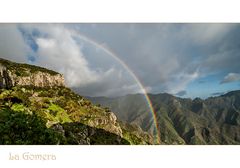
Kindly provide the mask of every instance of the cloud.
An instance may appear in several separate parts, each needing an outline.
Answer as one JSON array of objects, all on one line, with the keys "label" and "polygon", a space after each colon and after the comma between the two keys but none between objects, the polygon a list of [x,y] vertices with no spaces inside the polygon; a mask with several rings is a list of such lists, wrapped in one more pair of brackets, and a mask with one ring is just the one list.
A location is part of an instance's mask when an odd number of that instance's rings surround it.
[{"label": "cloud", "polygon": [[0,57],[3,58],[20,62],[27,62],[27,55],[30,50],[28,46],[29,45],[26,45],[20,31],[18,29],[17,25],[13,24],[0,24]]},{"label": "cloud", "polygon": [[174,95],[180,96],[183,96],[187,94],[187,91],[185,90],[181,90],[183,91],[180,91]]},{"label": "cloud", "polygon": [[37,64],[46,66],[57,70],[64,74],[68,85],[71,87],[84,86],[99,80],[101,74],[99,74],[95,71],[90,69],[87,61],[84,56],[79,47],[71,36],[71,32],[61,26],[50,26],[48,33],[49,37],[38,37],[35,39],[38,46],[38,50],[37,52],[38,58],[36,62]]},{"label": "cloud", "polygon": [[240,74],[238,73],[229,73],[229,75],[228,73],[220,83],[221,84],[233,82],[238,81],[240,80]]},{"label": "cloud", "polygon": [[182,29],[181,28],[181,33],[189,36],[189,40],[190,39],[195,43],[201,45],[206,43],[213,42],[215,43],[222,39],[227,33],[229,33],[236,24],[204,24],[200,23],[198,24],[188,24],[184,25]]},{"label": "cloud", "polygon": [[188,84],[193,81],[199,77],[199,73],[197,69],[196,71],[191,73],[185,72],[177,73],[175,76],[174,74],[171,80],[169,78],[169,83],[168,81],[166,89],[168,93],[170,93],[174,94],[180,92],[185,89]]},{"label": "cloud", "polygon": [[[68,28],[64,25],[50,25],[21,25],[21,29],[24,33],[27,39],[31,35],[31,40],[26,40],[30,46],[34,43],[34,47],[33,51],[35,55],[35,59],[33,63],[37,65],[46,67],[54,70],[64,74],[65,80],[67,85],[77,91],[81,94],[89,96],[107,96],[122,95],[130,93],[136,93],[140,91],[140,87],[136,83],[127,73],[125,69],[119,68],[119,66],[115,66],[113,62],[108,63],[108,66],[104,65],[106,67],[99,67],[98,63],[102,61],[103,58],[95,56],[94,59],[101,59],[101,61],[96,61],[91,65],[90,65],[88,57],[83,51],[85,46],[75,39],[76,32]],[[34,30],[38,32],[35,36],[33,34]]]},{"label": "cloud", "polygon": [[216,93],[212,93],[211,96],[219,96],[225,94],[225,92],[214,92]]},{"label": "cloud", "polygon": [[[101,43],[105,43],[129,66],[144,85],[152,88],[152,92],[166,92],[175,93],[186,89],[191,82],[199,78],[219,72],[224,73],[238,69],[240,59],[239,55],[240,33],[239,24],[96,24],[92,26],[86,24],[82,25],[73,25],[74,29],[92,38]],[[196,70],[198,75],[196,76]]]},{"label": "cloud", "polygon": [[[225,74],[229,74],[233,72],[239,75],[240,49],[240,24],[22,24],[18,25],[10,24],[2,24],[0,27],[0,37],[7,41],[1,40],[0,45],[0,53],[3,57],[17,61],[24,62],[29,62],[55,70],[64,74],[68,85],[87,95],[105,95],[124,94],[130,92],[141,92],[140,88],[128,73],[108,56],[96,47],[92,46],[85,41],[76,40],[75,33],[80,33],[104,45],[116,54],[116,56],[124,62],[143,84],[147,90],[153,93],[164,92],[168,92],[174,94],[184,90],[188,90],[189,85],[195,80],[216,74],[223,78]],[[221,81],[226,84],[227,79]]]}]

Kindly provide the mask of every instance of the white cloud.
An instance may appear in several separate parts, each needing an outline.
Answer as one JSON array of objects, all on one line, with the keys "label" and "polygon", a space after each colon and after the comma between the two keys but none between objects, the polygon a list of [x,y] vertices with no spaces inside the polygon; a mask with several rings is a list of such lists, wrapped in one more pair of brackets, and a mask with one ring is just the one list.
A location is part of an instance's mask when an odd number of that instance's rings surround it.
[{"label": "white cloud", "polygon": [[228,83],[238,81],[240,80],[240,74],[238,73],[229,73],[229,75],[228,73],[220,83],[223,84],[224,83]]},{"label": "white cloud", "polygon": [[86,60],[78,45],[74,40],[70,31],[66,29],[62,26],[50,26],[48,32],[49,36],[44,38],[45,37],[37,37],[36,40],[38,47],[37,56],[38,54],[37,64],[51,68],[60,72],[64,74],[67,84],[71,87],[84,86],[90,83],[95,82],[99,80],[100,76],[97,72],[90,69]]},{"label": "white cloud", "polygon": [[189,73],[183,72],[174,76],[174,79],[170,80],[167,84],[167,92],[171,93],[172,94],[176,94],[186,89],[187,85],[191,82],[198,78],[200,75],[198,71],[198,70],[192,73]]},{"label": "white cloud", "polygon": [[[139,91],[140,87],[136,83],[132,77],[130,81],[125,78],[129,78],[129,73],[126,77],[126,71],[124,75],[121,69],[114,68],[110,64],[108,69],[95,68],[90,66],[86,56],[82,51],[82,46],[73,38],[77,35],[75,31],[72,31],[63,25],[31,25],[33,26],[27,25],[24,30],[31,32],[33,29],[37,29],[42,35],[34,37],[35,42],[38,46],[38,49],[36,53],[37,57],[35,64],[49,68],[64,74],[65,79],[68,86],[73,88],[81,93],[81,94],[91,96],[111,96],[122,95],[130,93],[135,93]],[[98,56],[96,59],[100,59]]]}]

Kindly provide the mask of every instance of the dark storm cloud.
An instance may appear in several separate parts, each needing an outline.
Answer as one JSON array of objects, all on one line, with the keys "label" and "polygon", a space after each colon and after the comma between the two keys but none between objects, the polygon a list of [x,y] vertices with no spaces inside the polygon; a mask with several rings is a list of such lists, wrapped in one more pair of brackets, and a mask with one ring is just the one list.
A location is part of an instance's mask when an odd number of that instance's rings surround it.
[{"label": "dark storm cloud", "polygon": [[100,24],[90,25],[86,24],[84,25],[75,25],[75,28],[79,31],[96,40],[106,45],[114,51],[123,61],[127,63],[145,85],[151,87],[154,92],[165,91],[175,93],[185,89],[188,83],[196,79],[196,78],[221,71],[227,73],[239,71],[238,69],[240,58],[239,53],[240,47],[240,29],[238,24]]},{"label": "dark storm cloud", "polygon": [[214,92],[216,93],[212,93],[211,96],[219,96],[225,94],[225,92]]},{"label": "dark storm cloud", "polygon": [[187,94],[188,93],[184,90],[182,91],[180,91],[174,95],[180,96],[183,96]]}]

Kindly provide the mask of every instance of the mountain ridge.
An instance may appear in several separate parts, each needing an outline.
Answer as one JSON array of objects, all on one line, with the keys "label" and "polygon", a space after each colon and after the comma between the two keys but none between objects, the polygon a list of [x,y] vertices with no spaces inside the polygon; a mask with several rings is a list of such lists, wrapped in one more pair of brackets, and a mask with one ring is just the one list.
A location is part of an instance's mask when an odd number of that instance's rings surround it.
[{"label": "mountain ridge", "polygon": [[[148,92],[150,93],[146,93],[147,96],[159,96],[164,95],[172,97],[172,96],[176,98],[185,99],[192,99],[190,100],[199,99],[205,100],[207,99],[216,97],[230,95],[232,93],[236,93],[240,94],[240,89],[238,90],[232,90],[224,93],[220,95],[212,96],[211,96],[204,98],[198,97],[198,96],[193,98],[189,97],[183,97],[172,94],[166,92],[152,93]],[[118,98],[126,96],[136,95],[140,95],[144,96],[146,94],[140,93],[131,93],[133,94],[128,94],[121,96],[111,97],[113,96],[92,96],[84,95],[84,97],[89,98],[109,98],[107,99],[112,98]]]},{"label": "mountain ridge", "polygon": [[[154,94],[148,94],[149,98],[155,111],[158,125],[161,131],[161,141],[166,144],[240,144],[240,119],[239,115],[240,107],[240,90],[235,90],[220,96],[210,97],[206,99],[196,98],[194,99],[177,97],[166,93]],[[100,103],[105,106],[109,106],[112,111],[122,120],[139,125],[144,131],[154,134],[153,128],[154,124],[150,111],[142,105],[147,103],[141,98],[145,95],[136,95],[133,101],[127,96],[116,99],[109,100],[108,98],[103,99],[93,98],[88,98],[95,103]],[[145,112],[141,110],[145,108]],[[126,108],[130,106],[132,108]],[[117,107],[122,107],[121,109]]]}]

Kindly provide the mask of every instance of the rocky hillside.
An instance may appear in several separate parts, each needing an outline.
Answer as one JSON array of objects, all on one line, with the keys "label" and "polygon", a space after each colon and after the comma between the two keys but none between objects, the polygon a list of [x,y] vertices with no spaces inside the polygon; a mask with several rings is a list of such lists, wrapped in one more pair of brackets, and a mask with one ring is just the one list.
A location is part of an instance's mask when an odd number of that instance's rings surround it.
[{"label": "rocky hillside", "polygon": [[99,105],[94,105],[88,100],[72,91],[64,85],[64,79],[62,75],[56,72],[39,67],[26,64],[19,64],[1,59],[0,62],[0,144],[153,144],[152,136],[143,133],[143,132],[140,128],[137,133],[129,129],[129,131],[125,124],[117,119],[116,115],[107,108],[104,108]]},{"label": "rocky hillside", "polygon": [[96,104],[100,104],[103,106],[109,107],[117,116],[120,120],[125,122],[139,127],[153,135],[156,135],[154,123],[154,121],[148,105],[145,100],[144,95],[140,94],[132,94],[130,95],[115,98],[99,97],[88,97],[89,100]]},{"label": "rocky hillside", "polygon": [[61,86],[65,86],[64,81],[63,75],[60,74],[50,70],[43,68],[26,64],[19,64],[2,59],[0,59],[0,88],[10,88],[14,86],[24,86],[29,85],[27,86],[46,87]]},{"label": "rocky hillside", "polygon": [[[173,96],[169,94],[159,94],[155,95],[151,94],[149,96],[157,114],[158,122],[161,134],[161,142],[167,144],[240,144],[240,91],[233,91],[224,95],[216,97],[211,97],[205,100],[199,98],[193,99],[184,99]],[[131,95],[115,98],[89,98],[95,103],[100,103],[103,105],[108,106],[114,111],[120,120],[140,126],[144,130],[153,133],[153,120],[151,114],[144,104],[146,104],[143,99],[143,95],[135,94],[137,95]]]}]

